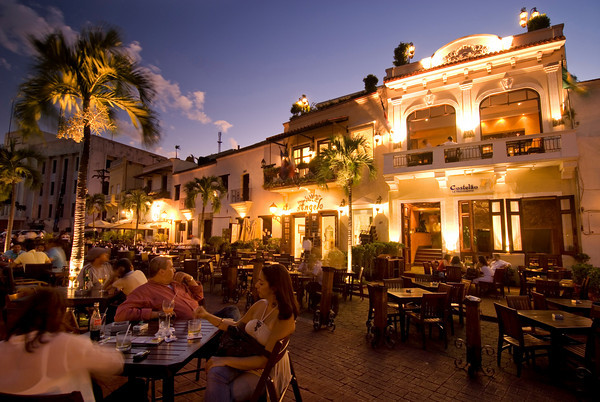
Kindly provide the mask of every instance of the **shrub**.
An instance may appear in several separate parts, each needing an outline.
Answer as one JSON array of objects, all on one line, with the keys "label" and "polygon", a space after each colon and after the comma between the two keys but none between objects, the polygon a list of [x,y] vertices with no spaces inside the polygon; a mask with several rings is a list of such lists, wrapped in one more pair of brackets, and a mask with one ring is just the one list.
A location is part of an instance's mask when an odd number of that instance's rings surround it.
[{"label": "shrub", "polygon": [[362,245],[353,246],[352,250],[353,264],[356,267],[365,267],[364,275],[371,278],[373,272],[375,256],[376,257],[381,254],[388,254],[394,256],[401,256],[401,249],[405,247],[403,244],[396,242],[375,242]]},{"label": "shrub", "polygon": [[550,18],[545,14],[540,14],[539,16],[532,18],[530,18],[527,24],[527,28],[528,32],[534,31],[536,30],[550,27]]},{"label": "shrub", "polygon": [[346,256],[343,252],[336,248],[332,249],[323,260],[323,266],[328,266],[333,267],[337,269],[343,269],[346,265]]},{"label": "shrub", "polygon": [[590,279],[589,286],[589,290],[597,294],[600,292],[600,268],[598,267],[591,267],[591,268],[588,275]]},{"label": "shrub", "polygon": [[584,263],[575,263],[571,268],[573,275],[573,279],[577,284],[581,284],[586,277],[590,276],[591,271],[594,267],[592,265]]}]

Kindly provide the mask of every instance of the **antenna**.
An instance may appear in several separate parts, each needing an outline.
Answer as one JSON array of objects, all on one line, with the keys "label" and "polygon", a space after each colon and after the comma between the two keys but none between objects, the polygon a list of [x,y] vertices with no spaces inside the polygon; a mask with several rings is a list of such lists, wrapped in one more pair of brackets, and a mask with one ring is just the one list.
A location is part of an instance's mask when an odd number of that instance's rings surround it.
[{"label": "antenna", "polygon": [[221,132],[218,132],[218,153],[221,153],[221,146],[222,142],[221,138],[222,134]]}]

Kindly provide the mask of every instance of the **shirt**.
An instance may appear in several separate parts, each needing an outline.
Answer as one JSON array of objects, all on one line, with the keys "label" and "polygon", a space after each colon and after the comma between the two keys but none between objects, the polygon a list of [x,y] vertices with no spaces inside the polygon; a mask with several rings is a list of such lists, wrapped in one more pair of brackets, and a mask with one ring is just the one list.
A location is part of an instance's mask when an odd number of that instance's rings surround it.
[{"label": "shirt", "polygon": [[45,334],[43,338],[48,343],[41,343],[31,354],[25,350],[25,335],[12,336],[9,340],[0,342],[0,355],[3,361],[11,364],[0,364],[0,390],[5,393],[24,395],[47,394],[62,394],[80,390],[85,401],[95,401],[92,389],[90,374],[96,374],[117,375],[123,368],[123,356],[112,347],[103,347],[93,344],[88,336],[62,333]]},{"label": "shirt", "polygon": [[77,277],[77,281],[79,282],[79,288],[85,287],[85,272],[88,271],[90,279],[94,287],[100,287],[101,285],[98,278],[104,278],[104,280],[108,280],[112,272],[112,268],[109,262],[103,264],[99,267],[95,267],[90,263],[87,264],[82,268]]},{"label": "shirt", "polygon": [[167,285],[159,284],[148,280],[147,283],[137,287],[117,309],[115,317],[115,321],[150,320],[152,311],[162,311],[162,304],[163,300],[168,300],[175,299],[174,311],[178,319],[190,319],[194,318],[194,312],[203,298],[203,288],[201,284],[197,286],[187,286],[175,281]]},{"label": "shirt", "polygon": [[112,286],[121,291],[126,295],[128,295],[134,290],[138,287],[148,282],[145,275],[142,271],[138,270],[134,270],[126,273],[123,277],[118,279],[113,282]]},{"label": "shirt", "polygon": [[47,256],[52,260],[53,270],[62,271],[63,267],[67,265],[65,251],[60,247],[52,247],[46,252]]},{"label": "shirt", "polygon": [[505,267],[511,264],[505,261],[500,259],[501,260],[495,260],[490,263],[490,267],[495,270],[495,269]]},{"label": "shirt", "polygon": [[20,254],[14,261],[15,264],[23,264],[26,273],[26,264],[38,264],[51,263],[51,261],[48,257],[44,252],[39,252],[34,249]]},{"label": "shirt", "polygon": [[14,260],[19,255],[24,253],[25,252],[21,250],[18,255],[11,249],[10,249],[2,255],[7,259]]}]

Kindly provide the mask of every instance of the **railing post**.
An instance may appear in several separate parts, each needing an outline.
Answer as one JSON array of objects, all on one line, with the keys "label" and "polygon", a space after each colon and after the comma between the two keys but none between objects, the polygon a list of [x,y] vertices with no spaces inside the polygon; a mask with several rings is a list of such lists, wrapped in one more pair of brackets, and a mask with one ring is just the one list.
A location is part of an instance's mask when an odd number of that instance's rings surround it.
[{"label": "railing post", "polygon": [[322,268],[323,272],[321,301],[320,305],[321,321],[322,324],[326,324],[329,319],[329,314],[331,307],[331,303],[333,284],[335,268],[323,266]]},{"label": "railing post", "polygon": [[473,376],[477,371],[481,369],[482,361],[481,323],[480,314],[480,307],[481,299],[473,296],[469,296],[465,299],[466,311],[466,338],[467,362],[469,365],[468,372],[470,376]]}]

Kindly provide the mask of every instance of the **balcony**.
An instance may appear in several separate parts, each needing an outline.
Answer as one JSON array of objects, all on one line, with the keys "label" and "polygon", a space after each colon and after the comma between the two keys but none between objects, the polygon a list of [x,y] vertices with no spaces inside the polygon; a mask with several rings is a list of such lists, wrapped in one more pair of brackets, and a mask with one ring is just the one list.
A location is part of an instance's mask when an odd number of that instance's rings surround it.
[{"label": "balcony", "polygon": [[384,174],[399,174],[433,170],[440,170],[498,164],[531,163],[578,158],[576,138],[575,131],[563,131],[544,134],[486,140],[477,142],[471,142],[453,146],[443,146],[407,151],[389,153],[384,155]]},{"label": "balcony", "polygon": [[317,181],[314,173],[308,168],[297,168],[292,177],[282,178],[280,174],[280,167],[276,166],[272,166],[263,168],[264,180],[263,188],[268,190],[273,189],[279,189],[304,186],[313,184],[316,185]]},{"label": "balcony", "polygon": [[248,201],[252,200],[251,199],[251,189],[249,188],[245,188],[240,189],[234,189],[230,190],[229,195],[229,202],[232,203],[238,203]]}]

